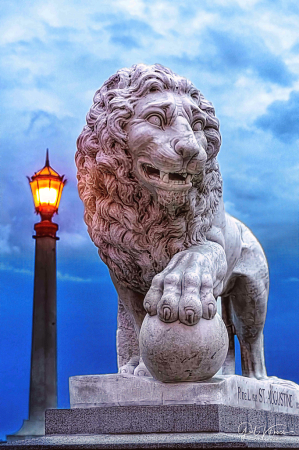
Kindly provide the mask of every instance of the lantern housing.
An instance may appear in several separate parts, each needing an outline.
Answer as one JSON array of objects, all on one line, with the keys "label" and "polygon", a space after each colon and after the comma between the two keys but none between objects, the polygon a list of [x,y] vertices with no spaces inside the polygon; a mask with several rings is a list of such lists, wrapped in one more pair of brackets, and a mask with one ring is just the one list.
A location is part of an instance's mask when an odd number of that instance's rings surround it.
[{"label": "lantern housing", "polygon": [[32,193],[36,213],[40,214],[42,221],[47,220],[51,221],[53,215],[58,212],[59,203],[60,201],[63,188],[67,180],[64,179],[64,175],[60,176],[49,164],[49,153],[47,148],[45,166],[40,170],[34,174],[31,178],[27,177],[29,181]]}]

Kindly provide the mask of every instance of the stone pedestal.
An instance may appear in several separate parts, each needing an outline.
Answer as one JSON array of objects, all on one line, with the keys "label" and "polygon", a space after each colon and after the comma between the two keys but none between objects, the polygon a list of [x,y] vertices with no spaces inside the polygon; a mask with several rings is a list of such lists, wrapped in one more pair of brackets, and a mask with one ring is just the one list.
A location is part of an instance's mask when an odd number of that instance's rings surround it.
[{"label": "stone pedestal", "polygon": [[299,436],[299,387],[294,383],[274,378],[263,380],[250,379],[235,375],[229,376],[218,376],[203,382],[189,382],[173,384],[162,383],[149,377],[137,377],[126,374],[111,374],[113,375],[79,376],[70,378],[70,388],[71,410],[47,410],[46,415],[46,435],[119,434],[142,433],[181,433],[218,432],[245,434],[263,434]]},{"label": "stone pedestal", "polygon": [[252,447],[299,448],[299,388],[295,383],[274,378],[262,381],[236,376],[218,376],[204,382],[168,384],[159,382],[149,377],[136,377],[125,374],[112,374],[112,375],[78,376],[70,378],[71,409],[66,410],[48,409],[46,413],[46,437],[21,442],[15,445],[11,443],[3,447],[11,450],[28,449],[68,448],[74,450],[86,449],[101,450],[109,448],[128,450],[134,448],[151,449],[162,448],[245,448]]},{"label": "stone pedestal", "polygon": [[70,378],[70,404],[72,409],[108,406],[151,405],[213,405],[217,404],[234,407],[245,408],[297,415],[299,414],[299,386],[293,382],[271,377],[265,380],[258,380],[235,375],[219,375],[205,381],[198,382],[162,383],[150,377],[138,377],[127,374],[112,374],[106,375],[75,376]]}]

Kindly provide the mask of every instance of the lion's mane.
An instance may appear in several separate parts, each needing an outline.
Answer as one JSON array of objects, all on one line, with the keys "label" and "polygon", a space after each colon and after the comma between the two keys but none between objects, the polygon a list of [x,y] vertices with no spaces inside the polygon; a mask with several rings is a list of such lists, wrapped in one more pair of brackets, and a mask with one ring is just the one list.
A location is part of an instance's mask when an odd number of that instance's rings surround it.
[{"label": "lion's mane", "polygon": [[[84,218],[91,238],[97,247],[101,258],[122,284],[140,292],[146,293],[154,276],[164,269],[174,254],[191,246],[198,245],[205,241],[205,236],[210,227],[222,193],[222,182],[216,158],[221,142],[218,122],[212,105],[190,81],[175,74],[170,70],[158,64],[151,66],[140,64],[122,69],[108,79],[95,95],[93,104],[86,118],[87,123],[77,141],[76,163],[78,171],[78,190],[85,207]],[[207,159],[204,178],[195,178],[188,196],[188,202],[172,214],[154,199],[152,195],[135,177],[132,170],[133,164],[128,148],[125,127],[134,113],[134,107],[140,98],[155,90],[160,91],[167,90],[182,94],[189,94],[206,115],[206,127],[204,131],[208,142]]]}]

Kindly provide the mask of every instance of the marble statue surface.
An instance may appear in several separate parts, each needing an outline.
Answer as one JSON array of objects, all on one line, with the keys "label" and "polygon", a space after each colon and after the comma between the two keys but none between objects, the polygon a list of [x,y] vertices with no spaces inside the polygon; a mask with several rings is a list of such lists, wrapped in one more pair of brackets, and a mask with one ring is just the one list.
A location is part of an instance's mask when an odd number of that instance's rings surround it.
[{"label": "marble statue surface", "polygon": [[150,377],[135,377],[130,374],[118,374],[74,376],[70,378],[70,404],[72,409],[108,406],[149,405],[166,405],[193,404],[212,405],[218,404],[248,409],[270,411],[274,413],[283,413],[295,415],[299,415],[299,386],[293,382],[271,377],[262,380],[234,375],[218,375],[209,380],[198,382],[163,383]]},{"label": "marble statue surface", "polygon": [[[119,372],[139,376],[151,374],[162,381],[195,381],[212,377],[223,363],[224,375],[234,375],[234,334],[240,342],[242,371],[244,377],[263,379],[267,377],[264,357],[263,334],[268,298],[268,270],[265,255],[258,241],[245,225],[225,212],[222,191],[222,180],[217,158],[221,143],[219,124],[213,106],[191,82],[159,64],[151,66],[138,64],[120,70],[106,81],[94,96],[94,102],[87,116],[87,123],[77,141],[76,163],[78,171],[78,189],[85,208],[84,218],[91,238],[97,247],[101,258],[108,267],[119,298],[118,327],[117,337]],[[217,314],[216,298],[221,298],[222,320]],[[214,338],[209,324],[214,322],[218,327]],[[215,363],[211,370],[209,362],[215,352]],[[210,344],[216,346],[211,354]],[[200,345],[194,347],[197,337]]]}]

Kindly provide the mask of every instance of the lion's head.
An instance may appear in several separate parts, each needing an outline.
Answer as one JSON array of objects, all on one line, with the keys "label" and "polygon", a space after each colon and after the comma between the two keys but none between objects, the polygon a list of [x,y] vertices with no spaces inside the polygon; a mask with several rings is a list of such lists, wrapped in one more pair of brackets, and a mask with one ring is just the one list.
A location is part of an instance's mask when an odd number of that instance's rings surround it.
[{"label": "lion's head", "polygon": [[194,86],[191,82],[160,65],[148,66],[140,64],[120,70],[107,80],[94,96],[94,102],[87,116],[87,123],[77,141],[78,150],[76,156],[79,195],[85,206],[85,219],[90,236],[99,250],[99,255],[120,282],[135,290],[145,293],[149,288],[153,276],[163,270],[175,253],[204,241],[206,233],[209,229],[222,192],[222,183],[216,158],[221,142],[219,123],[214,113],[214,108]]}]

